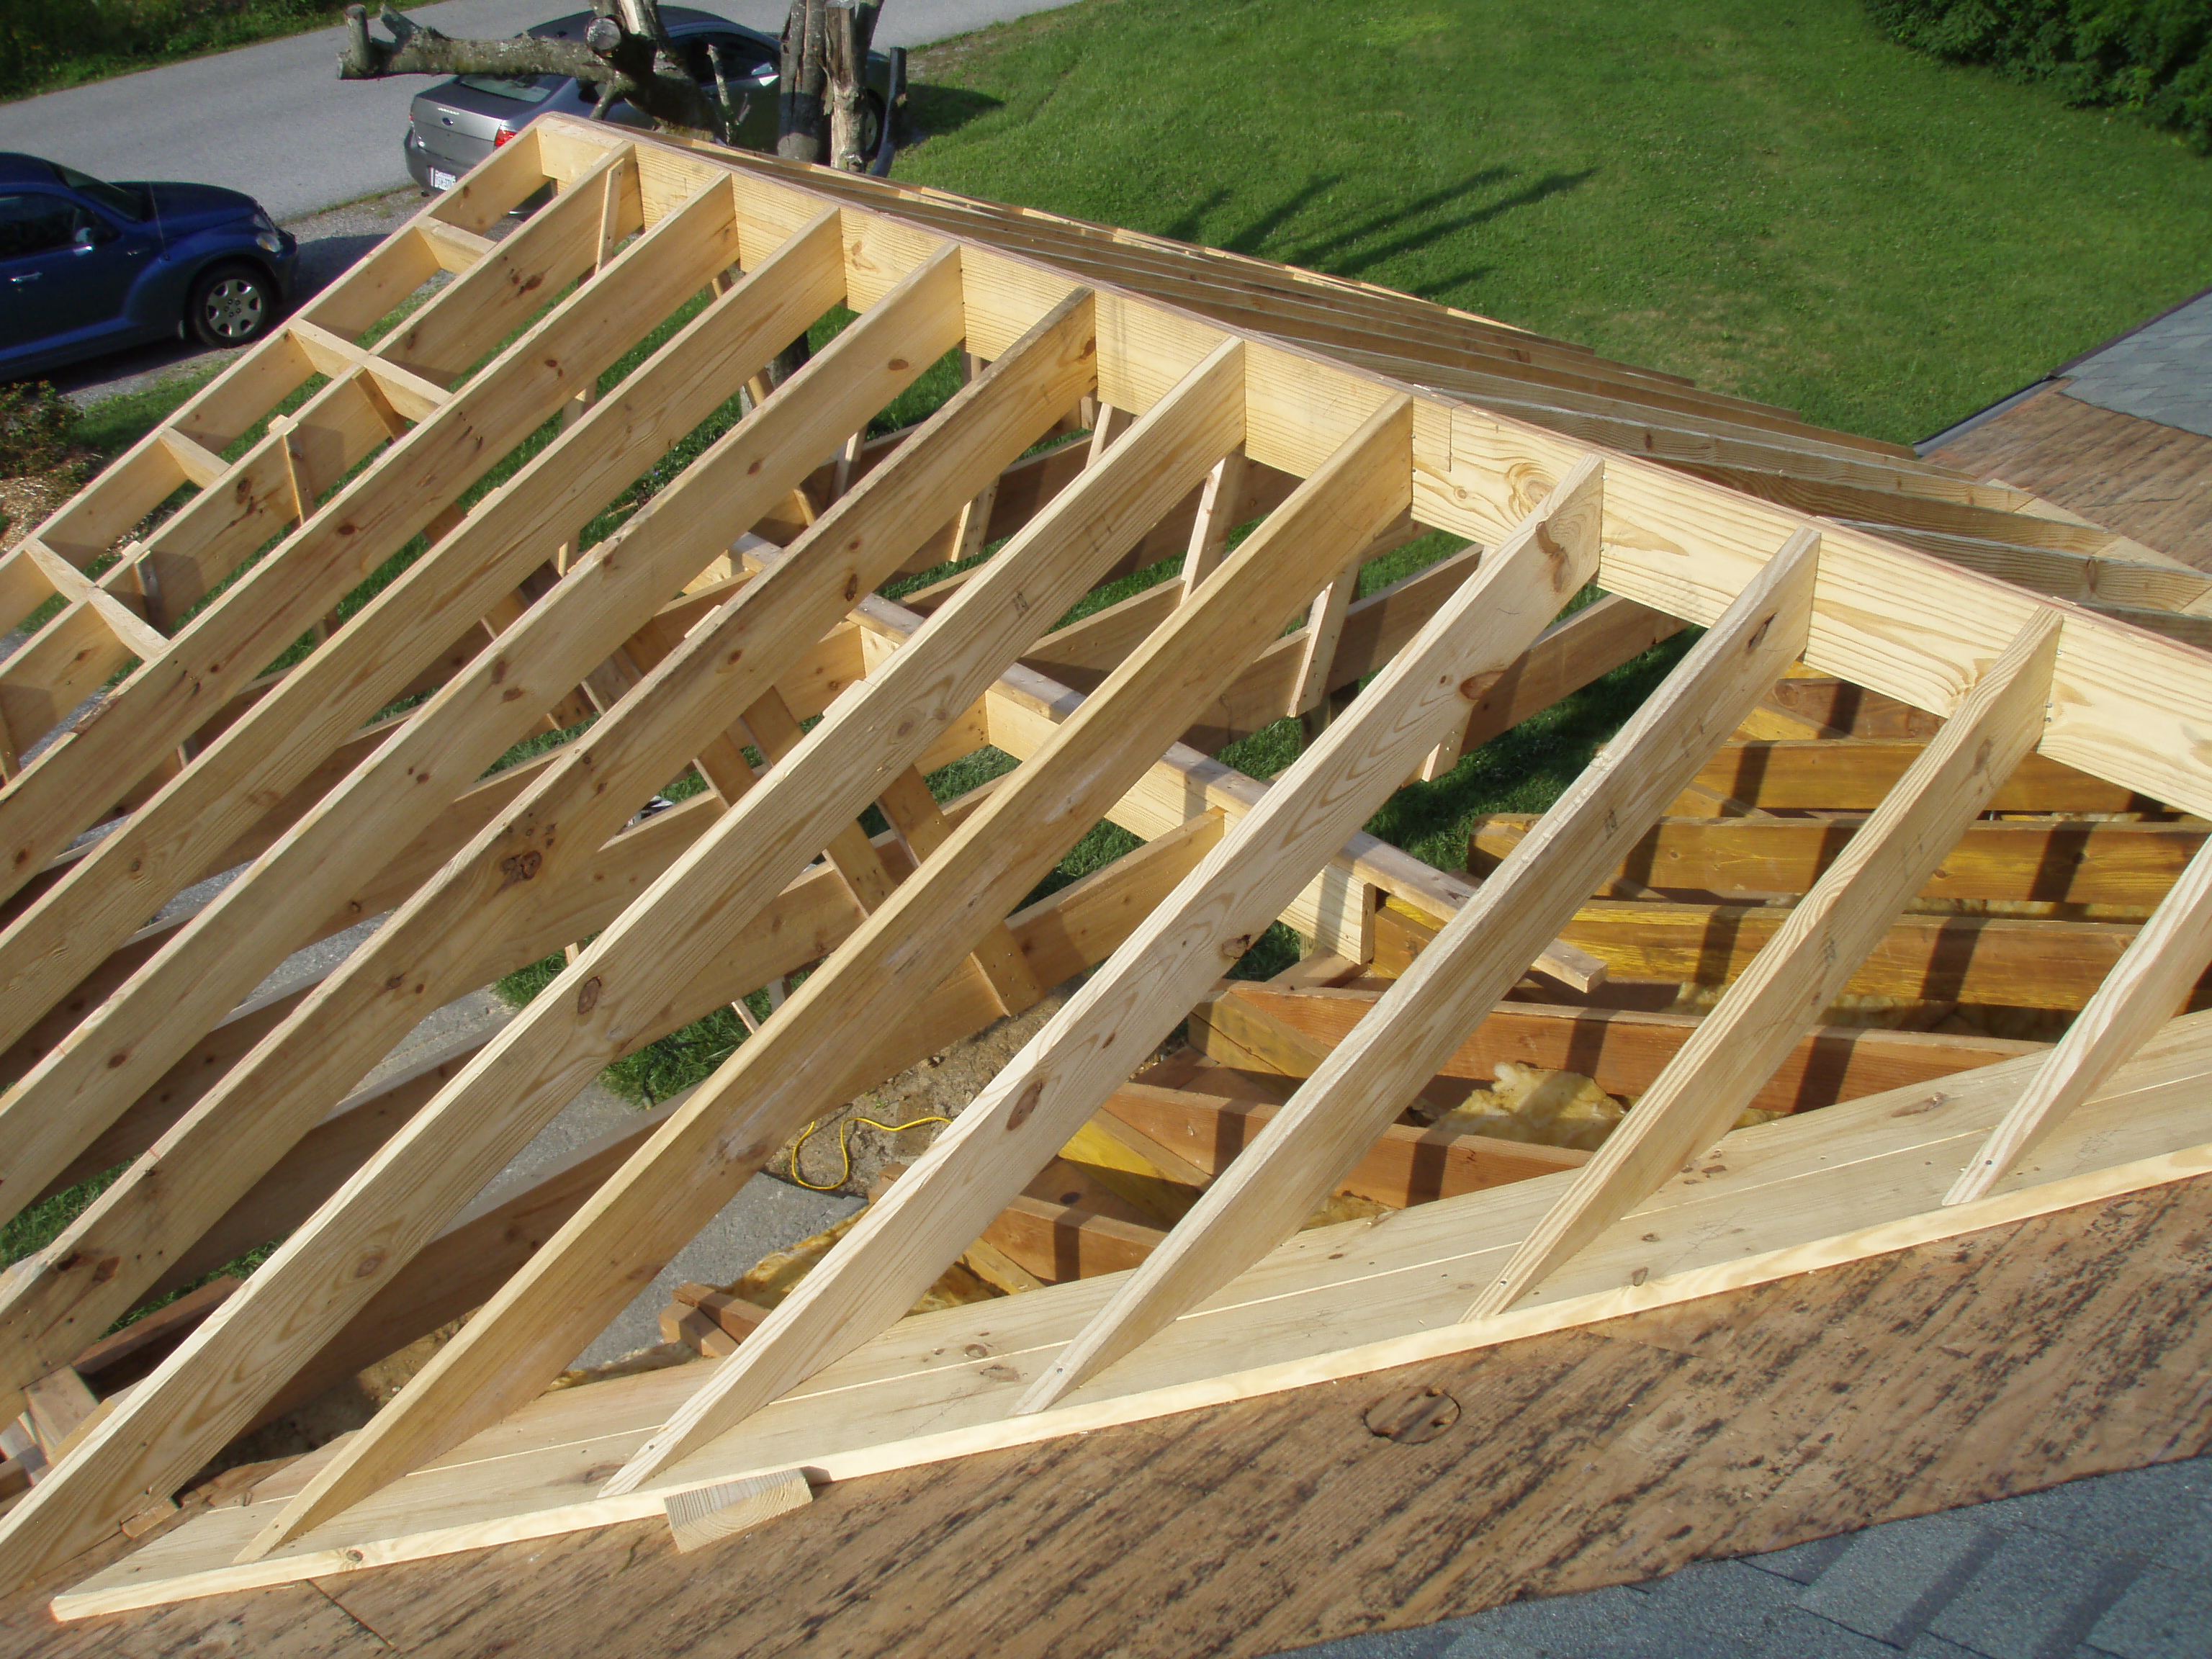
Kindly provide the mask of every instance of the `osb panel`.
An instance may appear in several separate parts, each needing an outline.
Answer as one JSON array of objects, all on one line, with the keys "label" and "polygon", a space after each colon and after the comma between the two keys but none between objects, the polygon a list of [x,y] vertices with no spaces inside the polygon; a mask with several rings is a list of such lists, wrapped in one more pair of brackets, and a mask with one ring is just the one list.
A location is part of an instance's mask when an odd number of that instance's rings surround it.
[{"label": "osb panel", "polygon": [[[1742,1554],[2118,1468],[2195,1455],[2212,1442],[2212,1326],[2197,1315],[2212,1254],[2212,1182],[2198,1180],[1765,1287],[1364,1380],[845,1485],[744,1540],[678,1558],[657,1522],[364,1574],[323,1588],[355,1624],[398,1651],[454,1659],[495,1649],[545,1656],[725,1652],[859,1655],[1255,1655],[1363,1631],[1425,1624],[1514,1599],[1640,1580],[1704,1558]],[[0,1647],[39,1656],[96,1651],[137,1659],[191,1651],[228,1619],[283,1632],[256,1653],[353,1654],[303,1588],[298,1587],[40,1632],[42,1599],[0,1607]],[[1400,1447],[1369,1435],[1360,1415],[1379,1396],[1433,1381],[1462,1403],[1460,1425],[1425,1447]]]}]

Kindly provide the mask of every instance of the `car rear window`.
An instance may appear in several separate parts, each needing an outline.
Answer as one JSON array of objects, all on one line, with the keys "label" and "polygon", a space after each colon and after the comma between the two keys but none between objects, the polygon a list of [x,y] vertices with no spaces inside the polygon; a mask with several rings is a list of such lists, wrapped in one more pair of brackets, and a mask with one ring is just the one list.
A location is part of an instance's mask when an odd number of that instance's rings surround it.
[{"label": "car rear window", "polygon": [[562,85],[567,77],[553,76],[514,78],[484,75],[465,75],[457,78],[459,85],[485,94],[527,105],[536,105],[545,100]]}]

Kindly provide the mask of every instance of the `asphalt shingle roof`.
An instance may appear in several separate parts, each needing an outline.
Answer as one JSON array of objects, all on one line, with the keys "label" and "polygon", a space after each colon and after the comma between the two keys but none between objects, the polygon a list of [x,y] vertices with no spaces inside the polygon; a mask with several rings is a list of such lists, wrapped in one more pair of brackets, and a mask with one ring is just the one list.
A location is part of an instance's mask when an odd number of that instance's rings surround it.
[{"label": "asphalt shingle roof", "polygon": [[1300,1659],[2207,1659],[2212,1653],[2212,1456],[2080,1480],[2038,1492],[1881,1525],[1770,1554],[1699,1564],[1647,1583],[1515,1603],[1425,1628],[1358,1637],[1300,1650]]}]

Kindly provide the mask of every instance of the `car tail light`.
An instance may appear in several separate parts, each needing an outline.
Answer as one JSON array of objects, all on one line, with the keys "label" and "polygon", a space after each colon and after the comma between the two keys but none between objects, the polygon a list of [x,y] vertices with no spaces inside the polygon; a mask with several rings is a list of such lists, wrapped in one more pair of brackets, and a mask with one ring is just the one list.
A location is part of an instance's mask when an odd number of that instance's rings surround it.
[{"label": "car tail light", "polygon": [[501,147],[516,136],[515,131],[501,126],[495,129],[493,140],[495,149]]}]

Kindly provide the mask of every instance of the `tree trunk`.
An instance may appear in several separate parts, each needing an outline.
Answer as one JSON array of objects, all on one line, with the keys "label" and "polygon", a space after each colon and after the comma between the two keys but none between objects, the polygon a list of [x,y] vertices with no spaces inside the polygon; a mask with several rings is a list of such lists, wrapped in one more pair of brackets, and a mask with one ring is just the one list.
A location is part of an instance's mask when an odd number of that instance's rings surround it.
[{"label": "tree trunk", "polygon": [[825,159],[824,106],[827,22],[825,0],[793,0],[783,30],[780,72],[778,155],[797,161],[817,164]]},{"label": "tree trunk", "polygon": [[865,142],[864,102],[867,79],[867,57],[880,4],[856,0],[827,0],[828,33],[826,59],[830,115],[831,165],[848,172],[865,172],[873,157]]}]

